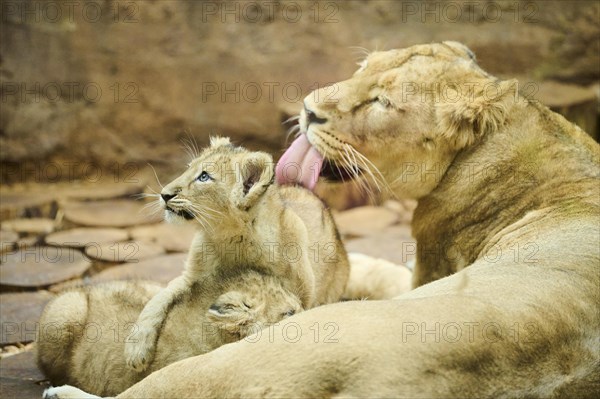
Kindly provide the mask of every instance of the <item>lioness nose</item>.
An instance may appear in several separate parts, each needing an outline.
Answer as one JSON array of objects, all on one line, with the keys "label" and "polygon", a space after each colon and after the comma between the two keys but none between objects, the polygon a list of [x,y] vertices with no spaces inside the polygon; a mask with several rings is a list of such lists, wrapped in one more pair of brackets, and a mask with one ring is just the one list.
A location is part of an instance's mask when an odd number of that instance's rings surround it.
[{"label": "lioness nose", "polygon": [[321,124],[326,122],[328,120],[325,118],[321,118],[316,115],[313,111],[305,107],[305,109],[307,120],[307,125],[311,124],[312,123],[316,123]]},{"label": "lioness nose", "polygon": [[175,194],[171,194],[161,193],[161,196],[165,202],[165,203],[169,201],[171,199],[177,195]]}]

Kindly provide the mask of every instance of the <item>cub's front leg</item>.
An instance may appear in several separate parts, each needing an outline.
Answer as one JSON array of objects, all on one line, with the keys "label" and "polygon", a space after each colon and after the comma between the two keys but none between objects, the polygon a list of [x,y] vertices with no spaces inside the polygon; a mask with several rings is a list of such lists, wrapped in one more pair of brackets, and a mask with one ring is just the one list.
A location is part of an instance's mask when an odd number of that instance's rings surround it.
[{"label": "cub's front leg", "polygon": [[139,372],[144,371],[151,363],[154,358],[156,349],[156,345],[161,328],[170,308],[177,299],[191,290],[191,287],[185,274],[174,279],[162,290],[158,293],[147,303],[137,319],[135,326],[125,345],[124,353],[126,364],[131,368]]}]

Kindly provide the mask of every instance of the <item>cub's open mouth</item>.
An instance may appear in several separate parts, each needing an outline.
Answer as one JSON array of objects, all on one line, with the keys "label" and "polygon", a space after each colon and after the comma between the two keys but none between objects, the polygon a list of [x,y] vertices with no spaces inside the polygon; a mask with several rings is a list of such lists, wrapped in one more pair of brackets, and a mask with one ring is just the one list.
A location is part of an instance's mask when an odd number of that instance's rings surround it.
[{"label": "cub's open mouth", "polygon": [[166,209],[171,212],[187,220],[191,220],[194,219],[194,216],[189,212],[185,210],[182,210],[176,211],[173,209],[169,207],[166,208]]},{"label": "cub's open mouth", "polygon": [[328,180],[334,182],[345,182],[350,181],[355,178],[362,174],[362,170],[356,166],[352,166],[344,168],[340,166],[335,166],[337,165],[333,162],[326,159],[323,162],[320,174],[320,176]]}]

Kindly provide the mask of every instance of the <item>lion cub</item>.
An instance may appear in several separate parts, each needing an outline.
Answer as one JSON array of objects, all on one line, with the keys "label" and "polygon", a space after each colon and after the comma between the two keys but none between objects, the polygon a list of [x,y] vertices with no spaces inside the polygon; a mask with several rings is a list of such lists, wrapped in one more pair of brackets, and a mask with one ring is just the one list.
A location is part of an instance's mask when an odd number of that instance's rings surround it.
[{"label": "lion cub", "polygon": [[77,289],[60,295],[47,306],[41,317],[37,348],[38,366],[55,385],[70,384],[95,394],[105,396],[117,395],[142,379],[148,374],[178,360],[208,352],[224,344],[239,340],[302,309],[299,299],[292,293],[284,289],[276,277],[264,275],[252,270],[241,268],[237,276],[193,286],[190,291],[169,313],[158,340],[155,359],[145,372],[140,373],[126,366],[123,354],[124,344],[130,340],[130,330],[135,331],[135,321],[146,303],[162,289],[158,284],[147,282],[114,282]]},{"label": "lion cub", "polygon": [[[349,264],[331,215],[319,200],[308,191],[298,187],[283,187],[273,184],[273,163],[270,155],[233,146],[226,138],[212,138],[210,147],[204,150],[182,175],[164,188],[160,199],[167,221],[179,223],[196,223],[197,229],[183,275],[173,280],[163,289],[154,284],[123,282],[85,288],[63,294],[47,306],[40,320],[41,326],[54,326],[47,331],[42,328],[38,342],[38,364],[54,384],[71,384],[98,395],[116,395],[152,372],[178,360],[207,352],[221,345],[238,340],[303,309],[339,300],[344,291],[349,273]],[[100,333],[99,339],[90,339],[97,329]]]},{"label": "lion cub", "polygon": [[307,190],[299,187],[284,187],[274,184],[274,168],[272,157],[264,152],[254,152],[232,145],[228,138],[211,138],[211,145],[196,158],[182,175],[163,188],[160,200],[165,209],[165,217],[167,221],[195,223],[198,228],[183,275],[173,280],[147,303],[136,322],[137,330],[125,345],[125,357],[128,365],[139,372],[145,370],[153,359],[157,341],[163,324],[173,306],[189,297],[194,286],[210,284],[239,272],[240,265],[280,280],[283,288],[297,295],[303,308],[307,309],[322,304],[338,301],[343,293],[349,274],[349,263],[332,218],[322,202]]}]

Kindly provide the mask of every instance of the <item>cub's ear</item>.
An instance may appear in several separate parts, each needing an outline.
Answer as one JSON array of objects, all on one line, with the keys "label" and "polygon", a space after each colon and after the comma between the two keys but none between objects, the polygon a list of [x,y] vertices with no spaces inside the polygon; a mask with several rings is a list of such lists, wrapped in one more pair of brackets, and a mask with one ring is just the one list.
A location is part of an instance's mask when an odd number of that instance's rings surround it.
[{"label": "cub's ear", "polygon": [[210,307],[207,312],[208,320],[214,323],[217,328],[221,329],[233,334],[242,336],[253,325],[254,321],[253,311],[242,293],[235,291],[230,291],[220,296]]},{"label": "cub's ear", "polygon": [[496,82],[488,81],[478,82],[468,86],[460,86],[456,89],[448,90],[444,97],[451,99],[440,102],[436,107],[437,128],[440,136],[448,140],[455,149],[461,149],[472,144],[485,135],[498,130],[504,122],[512,105],[517,101],[518,93],[517,94],[518,83],[516,79],[506,81]]},{"label": "cub's ear", "polygon": [[237,206],[241,209],[246,209],[250,208],[274,181],[274,166],[272,156],[262,152],[254,152],[245,156],[242,160],[239,166],[239,170],[236,194],[236,198]]},{"label": "cub's ear", "polygon": [[210,138],[210,146],[213,148],[225,146],[231,146],[232,144],[229,138],[228,137],[212,136]]},{"label": "cub's ear", "polygon": [[455,41],[443,41],[442,44],[448,47],[462,56],[469,59],[474,60],[476,59],[475,55],[467,46],[462,43]]}]

